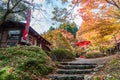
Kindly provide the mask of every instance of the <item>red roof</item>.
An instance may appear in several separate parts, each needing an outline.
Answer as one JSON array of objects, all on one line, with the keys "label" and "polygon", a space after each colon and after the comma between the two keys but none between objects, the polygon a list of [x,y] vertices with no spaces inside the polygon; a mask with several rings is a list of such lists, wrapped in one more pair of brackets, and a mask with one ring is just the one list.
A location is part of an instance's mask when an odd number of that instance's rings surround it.
[{"label": "red roof", "polygon": [[80,41],[82,42],[77,42],[76,45],[79,46],[83,46],[91,44],[90,43],[90,41]]}]

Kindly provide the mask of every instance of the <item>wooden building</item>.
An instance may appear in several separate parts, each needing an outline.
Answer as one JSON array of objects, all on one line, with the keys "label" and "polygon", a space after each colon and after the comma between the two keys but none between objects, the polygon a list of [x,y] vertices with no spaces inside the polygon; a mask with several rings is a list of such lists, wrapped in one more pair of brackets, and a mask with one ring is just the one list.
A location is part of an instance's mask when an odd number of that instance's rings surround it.
[{"label": "wooden building", "polygon": [[0,47],[14,46],[19,45],[33,45],[41,47],[43,50],[50,50],[49,47],[51,44],[52,43],[50,43],[41,36],[31,27],[29,27],[29,31],[28,36],[26,40],[23,39],[23,35],[25,27],[25,23],[18,22],[6,21],[8,22],[4,22],[0,27]]}]

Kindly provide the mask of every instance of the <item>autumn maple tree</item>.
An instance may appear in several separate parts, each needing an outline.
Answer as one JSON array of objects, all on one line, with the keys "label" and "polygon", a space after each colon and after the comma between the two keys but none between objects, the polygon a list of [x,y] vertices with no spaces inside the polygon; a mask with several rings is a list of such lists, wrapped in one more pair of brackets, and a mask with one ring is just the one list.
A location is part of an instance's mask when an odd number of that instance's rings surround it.
[{"label": "autumn maple tree", "polygon": [[80,40],[91,40],[92,44],[92,46],[97,47],[99,47],[100,50],[101,48],[105,49],[111,46],[112,46],[117,43],[116,36],[116,35],[120,33],[119,32],[120,27],[119,20],[120,15],[119,13],[120,9],[119,4],[120,3],[119,0],[73,0],[72,3],[75,4],[80,4],[81,6],[78,11],[79,11],[79,15],[82,17],[83,21],[83,22],[78,32],[77,33],[77,39]]},{"label": "autumn maple tree", "polygon": [[52,45],[53,49],[58,48],[63,48],[71,51],[75,51],[74,50],[71,44],[69,39],[75,38],[73,36],[73,35],[69,32],[63,29],[55,29],[57,30],[53,30],[45,34],[43,34],[43,37],[48,40],[48,41],[52,43]]}]

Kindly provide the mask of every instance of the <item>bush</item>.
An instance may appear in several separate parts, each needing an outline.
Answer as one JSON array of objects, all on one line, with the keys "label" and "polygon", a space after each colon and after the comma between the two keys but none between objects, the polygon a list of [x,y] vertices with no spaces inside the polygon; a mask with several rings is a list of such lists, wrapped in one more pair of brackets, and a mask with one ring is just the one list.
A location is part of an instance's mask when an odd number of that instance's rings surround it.
[{"label": "bush", "polygon": [[13,68],[11,67],[5,67],[1,69],[0,72],[0,80],[18,80],[18,79],[14,73]]},{"label": "bush", "polygon": [[81,51],[83,52],[76,53],[76,57],[79,57],[86,54],[86,51]]},{"label": "bush", "polygon": [[76,56],[76,57],[80,57],[82,55],[86,54],[86,50],[83,49],[79,47],[75,50]]},{"label": "bush", "polygon": [[84,56],[87,58],[96,58],[101,57],[106,55],[100,52],[92,52],[90,53],[86,53]]},{"label": "bush", "polygon": [[67,59],[71,60],[75,59],[75,55],[71,52],[69,50],[61,49],[56,49],[51,51],[52,57],[54,60],[59,61],[67,60]]},{"label": "bush", "polygon": [[46,75],[52,71],[53,67],[52,68],[52,63],[50,59],[45,52],[40,49],[39,47],[31,46],[16,46],[18,47],[2,48],[1,47],[0,54],[0,60],[1,62],[0,67],[3,68],[7,66],[13,67],[15,69],[15,73],[18,79],[21,80],[32,80],[32,77],[33,75],[37,77],[38,76],[42,75]]}]

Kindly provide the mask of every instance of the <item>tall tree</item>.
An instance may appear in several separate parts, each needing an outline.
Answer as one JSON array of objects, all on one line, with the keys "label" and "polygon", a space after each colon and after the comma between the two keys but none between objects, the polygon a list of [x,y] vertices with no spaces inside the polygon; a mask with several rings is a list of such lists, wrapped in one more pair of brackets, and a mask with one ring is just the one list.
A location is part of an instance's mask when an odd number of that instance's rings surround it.
[{"label": "tall tree", "polygon": [[110,17],[119,19],[119,14],[118,13],[120,10],[120,4],[119,6],[120,2],[119,0],[72,0],[72,3],[75,4],[80,4],[82,7],[79,8],[79,12],[80,16],[84,19],[82,20],[86,20],[85,21],[90,19],[88,18],[92,16],[92,18],[102,17],[103,18],[112,18]]},{"label": "tall tree", "polygon": [[48,31],[49,32],[53,31],[54,30],[56,29],[52,26],[51,26]]},{"label": "tall tree", "polygon": [[[55,29],[57,30],[52,30],[52,31],[45,34],[43,34],[43,37],[52,43],[54,49],[55,48],[62,48],[67,49],[71,51],[75,51],[74,50],[69,40],[70,39],[74,37],[71,35],[71,38],[69,32],[65,31],[67,30],[59,29]],[[69,35],[69,36],[68,37],[68,35]]]},{"label": "tall tree", "polygon": [[[0,7],[1,13],[0,11],[1,17],[0,15],[1,18],[0,23],[5,22],[3,21],[10,20],[8,19],[12,16],[15,16],[10,19],[16,19],[17,21],[18,17],[19,19],[21,15],[24,16],[22,15],[26,12],[24,12],[27,8],[28,3],[26,2],[28,1],[18,0],[1,0],[0,3]],[[22,13],[21,14],[21,12],[22,12]]]},{"label": "tall tree", "polygon": [[78,30],[77,25],[73,22],[74,23],[67,22],[63,22],[65,23],[61,24],[59,28],[62,29],[66,30],[71,33],[72,33],[74,37],[76,37],[76,33]]},{"label": "tall tree", "polygon": [[115,35],[120,31],[120,27],[118,26],[120,26],[119,21],[118,23],[116,19],[101,19],[103,18],[99,19],[98,18],[97,22],[92,25],[88,26],[90,25],[86,22],[85,22],[82,24],[80,29],[77,34],[77,37],[80,37],[84,39],[82,40],[90,40],[92,44],[93,47],[98,47],[99,45],[99,50],[107,49],[111,47],[112,45],[113,47],[115,42],[114,35]]}]

